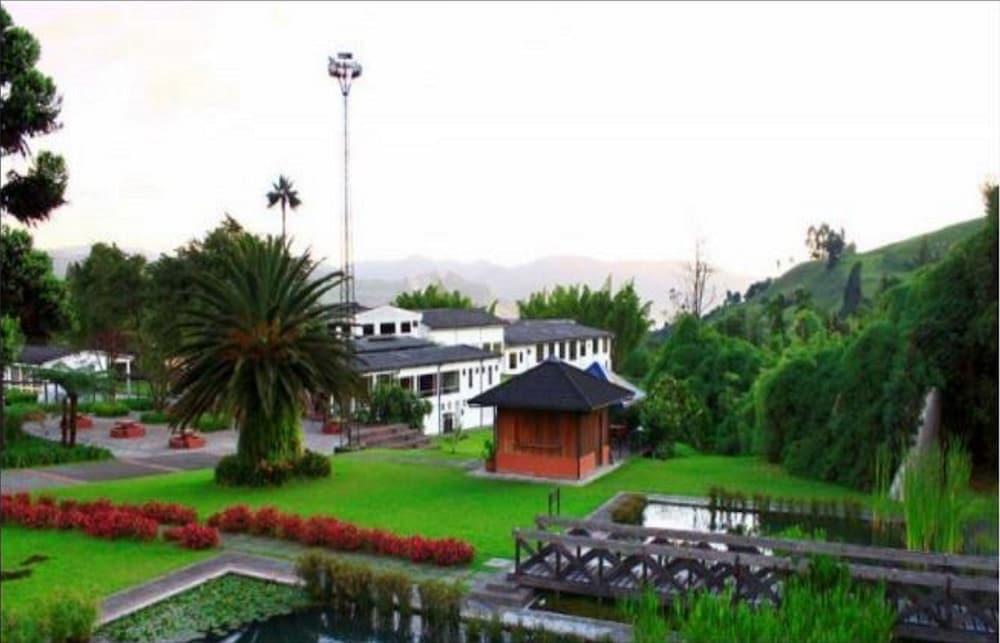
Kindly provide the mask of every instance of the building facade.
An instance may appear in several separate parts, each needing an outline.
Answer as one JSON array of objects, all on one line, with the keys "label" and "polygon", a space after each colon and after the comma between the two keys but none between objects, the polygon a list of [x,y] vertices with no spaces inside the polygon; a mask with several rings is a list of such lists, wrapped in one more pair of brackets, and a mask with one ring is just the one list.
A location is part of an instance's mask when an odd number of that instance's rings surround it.
[{"label": "building facade", "polygon": [[430,402],[432,411],[425,419],[423,430],[429,434],[447,433],[458,428],[470,428],[493,425],[494,411],[490,407],[469,407],[468,400],[551,357],[584,369],[596,362],[610,371],[611,333],[577,324],[570,320],[523,320],[507,322],[483,310],[435,309],[412,311],[387,305],[357,311],[353,331],[358,370],[371,388],[382,382],[395,382]]}]

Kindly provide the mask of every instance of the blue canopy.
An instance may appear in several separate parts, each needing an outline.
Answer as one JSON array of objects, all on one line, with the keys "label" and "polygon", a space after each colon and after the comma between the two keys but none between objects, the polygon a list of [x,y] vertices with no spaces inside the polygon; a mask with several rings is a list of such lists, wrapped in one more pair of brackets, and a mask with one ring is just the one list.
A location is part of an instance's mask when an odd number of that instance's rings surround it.
[{"label": "blue canopy", "polygon": [[595,360],[585,371],[594,376],[627,389],[633,392],[633,396],[628,400],[623,403],[616,403],[615,407],[622,408],[632,405],[646,397],[646,393],[642,390],[621,376],[607,369],[600,363]]}]

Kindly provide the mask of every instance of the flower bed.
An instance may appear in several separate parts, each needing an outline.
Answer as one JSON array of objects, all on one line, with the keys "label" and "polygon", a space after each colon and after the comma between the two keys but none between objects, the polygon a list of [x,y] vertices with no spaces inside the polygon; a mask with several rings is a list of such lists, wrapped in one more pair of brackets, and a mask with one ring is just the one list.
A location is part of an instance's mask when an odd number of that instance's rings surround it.
[{"label": "flower bed", "polygon": [[111,429],[109,434],[111,438],[122,439],[128,439],[144,437],[146,433],[144,426],[134,421],[123,421],[115,424]]},{"label": "flower bed", "polygon": [[401,536],[384,530],[363,528],[331,517],[317,516],[306,518],[293,514],[286,514],[273,507],[263,507],[255,512],[245,505],[235,505],[209,517],[208,525],[228,533],[247,533],[276,537],[299,542],[309,546],[318,546],[340,551],[357,551],[406,559],[418,563],[431,563],[441,566],[450,566],[470,563],[474,556],[474,548],[466,542],[451,538],[434,539],[417,536]]},{"label": "flower bed", "polygon": [[189,433],[177,435],[170,437],[168,444],[171,449],[197,449],[205,446],[206,440],[202,437],[198,435]]},{"label": "flower bed", "polygon": [[171,503],[148,502],[142,505],[116,505],[105,499],[88,502],[65,500],[58,503],[52,498],[44,497],[34,500],[26,493],[0,496],[0,524],[12,523],[35,529],[77,529],[91,536],[113,540],[127,538],[149,541],[156,538],[160,525],[185,525],[177,540],[182,546],[199,549],[214,546],[219,541],[216,529],[195,525],[197,513],[191,508]]},{"label": "flower bed", "polygon": [[190,549],[199,550],[217,547],[219,543],[219,538],[218,531],[212,527],[202,526],[195,523],[190,523],[180,527],[173,527],[164,531],[164,539],[177,542],[181,546]]}]

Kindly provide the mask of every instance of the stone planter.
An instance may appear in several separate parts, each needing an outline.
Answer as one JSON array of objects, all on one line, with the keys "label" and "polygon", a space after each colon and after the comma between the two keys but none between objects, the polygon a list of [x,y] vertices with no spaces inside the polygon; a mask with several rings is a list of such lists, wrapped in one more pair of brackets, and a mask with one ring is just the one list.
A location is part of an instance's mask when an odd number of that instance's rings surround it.
[{"label": "stone planter", "polygon": [[206,446],[206,441],[202,436],[191,433],[184,434],[172,436],[169,440],[169,447],[173,449],[196,449]]},{"label": "stone planter", "polygon": [[93,419],[89,416],[85,415],[79,415],[79,413],[76,417],[76,428],[79,430],[93,429],[94,425]]},{"label": "stone planter", "polygon": [[137,422],[131,421],[117,422],[111,429],[109,433],[111,438],[120,439],[131,439],[143,437],[146,435],[145,427]]}]

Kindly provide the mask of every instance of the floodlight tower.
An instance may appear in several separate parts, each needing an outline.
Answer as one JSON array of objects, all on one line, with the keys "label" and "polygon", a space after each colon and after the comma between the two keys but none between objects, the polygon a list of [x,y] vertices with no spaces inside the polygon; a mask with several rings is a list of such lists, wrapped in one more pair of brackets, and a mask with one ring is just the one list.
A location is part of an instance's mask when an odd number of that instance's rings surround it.
[{"label": "floodlight tower", "polygon": [[348,99],[353,80],[361,76],[362,68],[350,52],[340,52],[334,57],[329,57],[328,70],[330,76],[337,79],[343,98],[344,185],[344,214],[342,248],[343,270],[343,279],[341,287],[341,298],[346,332],[349,337],[353,328],[356,304],[355,295],[353,252],[353,242],[351,234],[352,222],[350,198],[349,159]]}]

